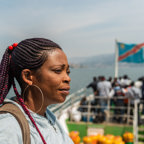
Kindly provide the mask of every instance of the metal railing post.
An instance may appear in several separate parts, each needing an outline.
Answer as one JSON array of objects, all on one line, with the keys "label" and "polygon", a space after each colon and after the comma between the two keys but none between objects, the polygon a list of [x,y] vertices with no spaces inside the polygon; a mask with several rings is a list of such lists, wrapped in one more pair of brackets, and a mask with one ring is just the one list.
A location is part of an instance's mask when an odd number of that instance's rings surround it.
[{"label": "metal railing post", "polygon": [[88,106],[87,117],[87,122],[91,121],[90,120],[90,118],[91,106],[90,99],[88,102]]},{"label": "metal railing post", "polygon": [[134,144],[138,144],[138,113],[137,115],[138,111],[138,104],[136,100],[134,102],[134,111],[133,118],[134,116],[133,121],[133,130],[134,140]]},{"label": "metal railing post", "polygon": [[109,122],[110,120],[110,98],[107,98],[107,114],[106,121]]},{"label": "metal railing post", "polygon": [[130,99],[128,99],[127,112],[127,124],[129,124],[130,118],[130,109],[131,111],[130,103]]}]

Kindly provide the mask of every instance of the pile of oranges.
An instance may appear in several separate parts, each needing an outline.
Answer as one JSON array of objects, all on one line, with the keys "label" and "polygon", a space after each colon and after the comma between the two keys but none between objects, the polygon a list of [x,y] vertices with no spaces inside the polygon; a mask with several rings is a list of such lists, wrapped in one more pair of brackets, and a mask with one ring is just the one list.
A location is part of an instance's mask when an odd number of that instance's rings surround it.
[{"label": "pile of oranges", "polygon": [[69,134],[74,143],[75,144],[133,144],[133,134],[129,132],[125,132],[123,135],[123,137],[119,136],[115,136],[110,134],[104,135],[106,136],[102,135],[98,134],[98,135],[87,136],[83,137],[82,141],[84,141],[80,143],[80,141],[81,141],[79,136],[79,132],[75,131],[71,131],[73,132],[69,132],[71,133]]},{"label": "pile of oranges", "polygon": [[80,144],[80,139],[79,132],[77,131],[71,131],[69,134],[70,137],[74,143],[75,144]]},{"label": "pile of oranges", "polygon": [[[95,136],[84,137],[83,140],[83,144],[125,144],[123,140],[122,141],[122,137],[118,136],[108,135],[103,136],[105,135],[99,135],[99,134]],[[85,138],[91,138],[91,141],[87,139]],[[93,139],[94,137],[94,141]]]},{"label": "pile of oranges", "polygon": [[134,137],[132,133],[128,132],[126,132],[123,134],[123,138],[126,143],[129,144],[133,143],[133,141]]}]

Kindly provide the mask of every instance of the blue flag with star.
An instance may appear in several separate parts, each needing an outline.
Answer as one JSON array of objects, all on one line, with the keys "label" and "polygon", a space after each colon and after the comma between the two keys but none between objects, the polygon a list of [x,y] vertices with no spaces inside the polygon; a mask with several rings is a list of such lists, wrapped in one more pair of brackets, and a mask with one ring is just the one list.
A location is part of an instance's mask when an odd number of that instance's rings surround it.
[{"label": "blue flag with star", "polygon": [[118,60],[121,62],[136,63],[143,63],[144,61],[144,43],[138,44],[128,44],[117,42],[118,49],[119,55]]}]

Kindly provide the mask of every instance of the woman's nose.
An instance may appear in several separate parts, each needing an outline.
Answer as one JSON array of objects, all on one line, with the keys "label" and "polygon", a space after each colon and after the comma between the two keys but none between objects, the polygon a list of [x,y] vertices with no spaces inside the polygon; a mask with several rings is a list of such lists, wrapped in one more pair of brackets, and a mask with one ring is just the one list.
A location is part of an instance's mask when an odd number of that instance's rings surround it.
[{"label": "woman's nose", "polygon": [[64,82],[69,83],[70,83],[71,79],[69,75],[66,73],[64,77]]}]

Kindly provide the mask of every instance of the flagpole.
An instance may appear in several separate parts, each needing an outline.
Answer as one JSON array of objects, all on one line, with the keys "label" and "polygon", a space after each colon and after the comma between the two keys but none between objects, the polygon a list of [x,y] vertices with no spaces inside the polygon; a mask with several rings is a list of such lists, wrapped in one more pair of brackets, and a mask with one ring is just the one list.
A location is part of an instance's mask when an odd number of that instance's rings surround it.
[{"label": "flagpole", "polygon": [[115,78],[118,78],[118,54],[119,56],[117,43],[119,41],[115,40]]}]

